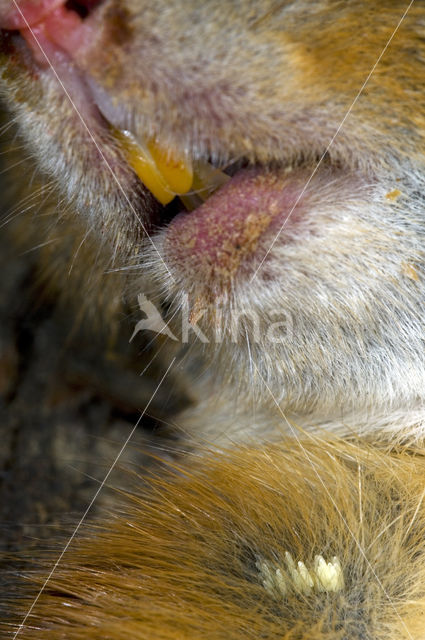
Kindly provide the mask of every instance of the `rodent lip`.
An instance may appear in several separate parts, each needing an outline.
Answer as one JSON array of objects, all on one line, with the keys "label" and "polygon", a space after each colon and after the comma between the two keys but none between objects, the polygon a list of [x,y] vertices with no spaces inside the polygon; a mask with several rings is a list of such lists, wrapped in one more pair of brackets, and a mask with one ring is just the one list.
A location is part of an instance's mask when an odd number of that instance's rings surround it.
[{"label": "rodent lip", "polygon": [[[172,259],[180,259],[179,246],[187,255],[203,253],[204,258],[221,266],[222,271],[232,273],[255,252],[262,236],[280,227],[286,216],[290,213],[290,224],[285,227],[294,228],[301,217],[302,206],[295,202],[301,191],[300,180],[306,178],[301,167],[283,165],[274,168],[255,164],[255,158],[246,159],[242,158],[229,167],[217,164],[204,157],[192,157],[188,154],[186,162],[192,165],[195,179],[190,188],[177,198],[171,198],[161,210],[159,218],[160,227],[167,226],[167,249],[174,243],[176,249],[168,252]],[[130,165],[148,190],[158,199],[157,194],[135,168],[127,153],[113,131],[125,129],[129,115],[124,106],[90,77],[89,71],[81,70],[72,56],[49,37],[43,27],[36,36],[49,61],[49,66],[43,54],[43,62],[36,55],[34,64],[44,72],[51,73],[50,66],[65,87],[69,97],[90,130],[100,133],[103,140],[115,138],[114,146],[119,149],[124,162]],[[41,55],[39,44],[28,40],[32,37],[27,29],[26,41],[32,51]],[[70,20],[82,20],[74,11]],[[62,4],[60,10],[70,11]],[[142,145],[149,141],[145,140],[138,143]],[[285,164],[292,164],[290,157]]]},{"label": "rodent lip", "polygon": [[[281,242],[288,242],[305,216],[307,207],[304,191],[310,174],[306,168],[282,169],[271,170],[263,167],[240,169],[227,184],[213,194],[193,213],[181,213],[172,220],[166,232],[164,246],[165,259],[171,268],[183,272],[187,270],[202,274],[202,280],[214,289],[225,287],[233,280],[236,274],[251,272],[257,262],[258,254],[264,247],[264,239],[282,234]],[[326,171],[316,178],[315,186],[319,185]]]},{"label": "rodent lip", "polygon": [[[173,262],[182,262],[199,267],[198,260],[202,255],[202,266],[214,264],[215,272],[220,272],[220,278],[227,279],[254,257],[264,238],[284,225],[289,233],[303,218],[303,187],[308,179],[306,167],[279,167],[255,166],[255,158],[239,160],[229,173],[206,158],[193,157],[187,150],[172,150],[156,139],[137,140],[130,154],[113,130],[118,128],[118,135],[126,129],[129,116],[124,106],[90,76],[90,70],[81,69],[76,59],[75,50],[86,45],[92,34],[93,27],[90,20],[85,21],[81,14],[99,4],[98,0],[66,3],[48,0],[41,4],[37,16],[33,11],[31,29],[22,27],[16,16],[12,20],[0,11],[0,26],[16,25],[33,55],[34,65],[43,72],[56,74],[88,129],[94,131],[102,147],[106,139],[113,140],[113,155],[116,161],[116,150],[138,176],[146,187],[163,205],[160,216],[161,227],[167,226],[165,248],[166,258]],[[162,179],[177,156],[181,169],[177,174],[177,187],[172,186],[176,173],[166,179],[165,188],[171,195],[170,199],[161,200],[161,192],[152,187],[149,177]],[[137,170],[141,163],[145,164],[148,156],[154,158],[147,174]],[[145,150],[135,161],[131,161],[138,152],[137,145]],[[34,10],[35,5],[29,1],[25,6]],[[178,189],[184,180],[184,189]]]}]

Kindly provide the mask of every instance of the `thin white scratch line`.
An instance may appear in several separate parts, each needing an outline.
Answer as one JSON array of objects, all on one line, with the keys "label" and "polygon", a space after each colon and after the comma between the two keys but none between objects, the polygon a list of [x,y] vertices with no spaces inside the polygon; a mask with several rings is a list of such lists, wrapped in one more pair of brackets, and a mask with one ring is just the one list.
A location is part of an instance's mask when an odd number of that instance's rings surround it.
[{"label": "thin white scratch line", "polygon": [[403,537],[402,543],[406,540],[406,539],[413,525],[420,508],[424,499],[425,495],[425,487],[418,502],[418,504],[413,515],[408,527]]},{"label": "thin white scratch line", "polygon": [[49,581],[56,570],[66,552],[79,530],[86,517],[117,463],[141,421],[151,403],[175,361],[177,357],[174,357],[150,398],[137,421],[118,453],[102,481],[73,532],[56,561],[35,598],[16,632],[12,638],[15,640],[24,627],[27,620],[40,597]]},{"label": "thin white scratch line", "polygon": [[280,228],[273,240],[270,246],[252,277],[250,283],[253,281],[279,237],[299,202],[322,163],[325,157],[358,100],[363,91],[368,83],[376,68],[389,46],[415,0],[411,0],[386,44],[380,54],[349,108],[318,162],[313,171]]},{"label": "thin white scratch line", "polygon": [[143,230],[173,281],[174,281],[174,278],[170,272],[153,240],[147,232],[143,222],[128,197],[121,183],[116,175],[89,128],[55,69],[53,65],[30,26],[19,6],[16,0],[13,0],[14,5],[20,14],[41,52],[47,62],[73,108],[95,146],[103,161],[107,167],[133,214],[140,224]]},{"label": "thin white scratch line", "polygon": [[307,451],[300,440],[294,428],[289,421],[280,406],[272,391],[258,369],[257,365],[253,362],[255,368],[260,378],[270,394],[280,413],[290,429],[301,450],[307,459],[314,472],[325,490],[334,507],[355,543],[366,563],[372,573],[378,584],[394,611],[396,615],[404,627],[410,639],[414,640],[404,621],[398,612],[392,600],[370,562],[362,546],[351,529],[323,480],[317,470]]}]

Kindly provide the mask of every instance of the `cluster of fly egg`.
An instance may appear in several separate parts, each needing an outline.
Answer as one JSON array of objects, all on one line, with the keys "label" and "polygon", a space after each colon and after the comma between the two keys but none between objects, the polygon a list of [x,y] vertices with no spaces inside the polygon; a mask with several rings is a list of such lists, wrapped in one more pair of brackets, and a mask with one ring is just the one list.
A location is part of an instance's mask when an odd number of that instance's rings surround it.
[{"label": "cluster of fly egg", "polygon": [[339,559],[335,555],[329,563],[320,555],[316,555],[312,566],[308,567],[301,561],[295,562],[290,553],[286,551],[283,563],[277,564],[261,559],[257,559],[256,566],[260,575],[261,582],[266,590],[275,597],[283,598],[291,591],[304,595],[309,595],[315,592],[338,592],[344,589],[344,580],[343,573]]}]

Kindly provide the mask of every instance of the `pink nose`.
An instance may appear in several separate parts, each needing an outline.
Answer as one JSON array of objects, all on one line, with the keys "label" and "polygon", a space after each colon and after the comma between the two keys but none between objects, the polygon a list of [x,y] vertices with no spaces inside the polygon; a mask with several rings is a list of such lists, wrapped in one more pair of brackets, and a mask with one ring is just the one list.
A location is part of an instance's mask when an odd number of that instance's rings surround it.
[{"label": "pink nose", "polygon": [[25,29],[26,27],[35,25],[42,20],[57,7],[64,4],[64,0],[15,0],[0,0],[0,28],[5,29],[16,30]]}]

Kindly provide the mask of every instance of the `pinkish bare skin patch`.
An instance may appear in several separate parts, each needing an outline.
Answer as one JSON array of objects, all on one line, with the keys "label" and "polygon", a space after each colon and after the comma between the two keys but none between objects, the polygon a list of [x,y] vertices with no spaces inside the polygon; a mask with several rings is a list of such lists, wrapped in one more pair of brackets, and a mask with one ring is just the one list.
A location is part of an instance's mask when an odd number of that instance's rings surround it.
[{"label": "pinkish bare skin patch", "polygon": [[[56,51],[65,52],[73,58],[76,52],[94,37],[92,30],[79,16],[75,11],[67,9],[64,0],[29,0],[19,3],[19,11],[14,3],[9,0],[0,0],[0,29],[18,29],[30,48],[37,63],[43,67],[48,67],[49,64],[43,51],[51,54],[54,60]],[[91,4],[87,2],[82,4]]]},{"label": "pinkish bare skin patch", "polygon": [[0,28],[16,30],[25,29],[29,23],[30,27],[40,22],[53,11],[58,7],[64,4],[64,0],[23,0],[18,3],[19,10],[15,3],[10,0],[0,0]]},{"label": "pinkish bare skin patch", "polygon": [[242,269],[251,271],[263,256],[257,256],[258,244],[265,234],[270,235],[270,243],[283,225],[283,238],[299,219],[302,206],[302,198],[297,201],[308,178],[304,172],[269,171],[249,169],[241,171],[203,204],[193,212],[180,214],[173,219],[167,231],[164,248],[166,261],[177,268],[180,273],[196,272],[198,278],[202,279],[208,289],[217,292],[228,284]]}]

